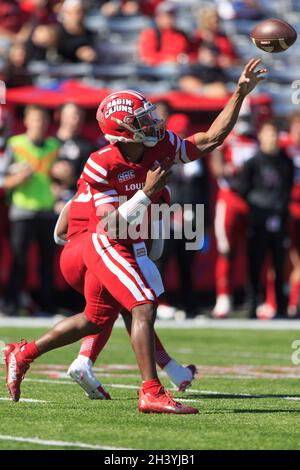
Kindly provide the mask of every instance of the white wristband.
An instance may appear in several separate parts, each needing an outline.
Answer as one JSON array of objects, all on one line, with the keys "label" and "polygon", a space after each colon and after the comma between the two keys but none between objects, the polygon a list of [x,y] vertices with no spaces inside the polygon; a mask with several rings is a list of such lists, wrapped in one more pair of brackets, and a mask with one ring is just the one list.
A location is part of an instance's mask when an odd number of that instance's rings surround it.
[{"label": "white wristband", "polygon": [[137,225],[141,223],[149,205],[151,204],[151,200],[142,190],[138,190],[134,196],[120,206],[119,206],[118,210],[121,216],[126,220],[128,224],[133,224]]}]

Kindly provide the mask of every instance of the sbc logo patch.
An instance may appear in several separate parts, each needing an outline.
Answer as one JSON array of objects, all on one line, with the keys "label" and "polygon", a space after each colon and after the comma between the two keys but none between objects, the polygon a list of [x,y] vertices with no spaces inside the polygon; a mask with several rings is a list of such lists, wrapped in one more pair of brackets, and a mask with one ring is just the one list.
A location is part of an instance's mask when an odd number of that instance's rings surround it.
[{"label": "sbc logo patch", "polygon": [[135,175],[134,170],[129,170],[127,171],[122,173],[118,175],[118,180],[120,183],[125,182],[134,178],[135,178]]}]

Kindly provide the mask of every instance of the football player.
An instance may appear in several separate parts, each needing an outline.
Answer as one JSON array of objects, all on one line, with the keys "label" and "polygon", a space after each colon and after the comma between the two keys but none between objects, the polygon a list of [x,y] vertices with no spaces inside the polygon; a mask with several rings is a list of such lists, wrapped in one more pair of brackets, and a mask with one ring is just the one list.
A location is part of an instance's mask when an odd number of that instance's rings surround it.
[{"label": "football player", "polygon": [[213,155],[212,162],[212,167],[215,175],[218,179],[219,191],[218,189],[215,216],[215,232],[218,254],[216,264],[216,304],[213,310],[212,314],[214,318],[224,318],[228,316],[232,308],[232,279],[234,258],[238,247],[246,241],[247,216],[249,209],[245,200],[239,195],[235,189],[235,184],[237,180],[245,162],[254,155],[258,148],[257,142],[252,135],[252,129],[250,115],[245,114],[239,118],[234,130],[226,140],[223,146],[216,150]]},{"label": "football player", "polygon": [[[289,131],[280,136],[280,147],[283,148],[294,163],[294,181],[289,208],[290,216],[290,221],[289,234],[291,244],[289,254],[292,267],[289,282],[290,292],[287,313],[289,318],[294,318],[298,313],[300,289],[300,113],[297,111],[290,116]],[[276,313],[276,304],[274,282],[274,273],[270,268],[268,272],[266,290],[266,302],[259,307],[257,313],[260,318],[269,319],[274,317]]]},{"label": "football player", "polygon": [[[94,204],[94,211],[90,218],[91,231],[83,247],[85,264],[87,268],[84,287],[86,300],[94,299],[96,294],[102,305],[102,316],[96,315],[98,305],[87,304],[84,313],[65,319],[36,341],[6,344],[5,353],[7,372],[7,385],[13,400],[18,401],[20,397],[20,384],[33,359],[51,350],[74,342],[86,336],[96,334],[103,330],[108,317],[118,308],[130,311],[132,316],[131,341],[141,373],[142,385],[139,395],[138,409],[142,412],[189,414],[198,413],[198,409],[175,401],[158,380],[155,362],[154,325],[158,297],[164,290],[159,272],[148,256],[143,238],[137,240],[129,236],[153,203],[157,202],[168,179],[171,163],[187,163],[202,157],[222,144],[235,125],[244,99],[264,77],[265,69],[257,69],[261,59],[251,59],[244,68],[235,90],[223,110],[215,120],[207,132],[198,132],[183,140],[171,132],[165,132],[164,123],[153,115],[155,107],[142,95],[134,91],[116,92],[105,98],[98,108],[97,117],[101,130],[110,143],[99,151],[92,154],[86,163],[82,176],[90,186]],[[126,237],[117,230],[116,237],[105,230],[105,226],[111,227],[116,222],[126,221],[127,226]],[[130,199],[120,203],[121,195]],[[97,291],[100,282],[103,287],[102,292]]]},{"label": "football player", "polygon": [[292,270],[289,281],[290,289],[290,293],[287,313],[291,318],[296,316],[299,304],[300,290],[300,112],[295,112],[290,119],[289,133],[282,137],[280,144],[284,149],[292,160],[294,164],[294,182],[291,196],[291,200],[289,208],[290,212],[290,237],[291,241],[290,254],[290,258],[292,266]]},{"label": "football player", "polygon": [[[84,280],[87,269],[84,264],[82,246],[88,231],[89,215],[93,208],[93,200],[89,185],[81,178],[78,182],[78,188],[76,196],[64,207],[56,224],[54,235],[55,243],[65,246],[61,256],[61,270],[67,282],[80,293],[84,295]],[[101,334],[84,337],[78,356],[69,367],[68,374],[72,379],[82,387],[91,399],[110,399],[109,395],[93,373],[92,367],[109,338],[114,323],[118,314],[111,316],[111,321]],[[164,370],[173,384],[177,387],[179,391],[183,392],[190,386],[196,372],[196,367],[192,365],[183,367],[170,357],[155,333],[155,353],[157,365]],[[162,255],[164,239],[159,238],[153,240],[149,255],[150,259],[156,260]],[[123,310],[121,313],[130,336],[131,330],[131,313]],[[170,204],[169,192],[166,186],[163,192],[162,202]],[[162,220],[157,222],[161,226]],[[98,289],[101,291],[101,284]]]}]

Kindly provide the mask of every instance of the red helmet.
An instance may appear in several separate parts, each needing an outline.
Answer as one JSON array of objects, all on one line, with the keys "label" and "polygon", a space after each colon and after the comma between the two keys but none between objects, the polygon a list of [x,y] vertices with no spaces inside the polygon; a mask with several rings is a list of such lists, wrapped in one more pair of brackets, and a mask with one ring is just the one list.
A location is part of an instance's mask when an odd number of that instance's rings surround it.
[{"label": "red helmet", "polygon": [[154,146],[158,141],[163,139],[165,131],[164,121],[152,114],[156,106],[148,101],[144,96],[137,92],[130,90],[125,90],[113,93],[107,96],[100,104],[98,108],[96,117],[101,130],[108,141],[113,142],[117,141],[138,143],[141,142],[150,147]]}]

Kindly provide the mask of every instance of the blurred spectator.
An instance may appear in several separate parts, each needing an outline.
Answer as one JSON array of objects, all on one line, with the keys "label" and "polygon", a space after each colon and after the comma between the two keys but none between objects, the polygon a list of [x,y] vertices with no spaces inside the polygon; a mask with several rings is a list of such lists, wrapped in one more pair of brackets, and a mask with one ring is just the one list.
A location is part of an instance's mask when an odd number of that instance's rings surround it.
[{"label": "blurred spectator", "polygon": [[4,312],[9,315],[17,313],[19,309],[22,289],[26,271],[28,250],[32,240],[36,240],[39,246],[40,276],[40,307],[45,312],[54,313],[53,286],[53,256],[54,248],[53,237],[54,215],[53,211],[54,203],[54,197],[51,191],[51,180],[50,176],[51,168],[58,156],[59,144],[56,138],[46,137],[49,120],[47,112],[39,106],[32,105],[25,108],[24,118],[26,133],[9,138],[7,150],[8,160],[6,183],[6,188],[11,190],[11,204],[9,214],[11,231],[12,268],[10,274],[9,282],[5,297]]},{"label": "blurred spectator", "polygon": [[[188,317],[193,317],[197,315],[198,311],[198,303],[196,291],[194,284],[194,267],[197,251],[186,250],[186,245],[187,239],[183,236],[179,239],[175,239],[175,233],[179,232],[184,235],[183,226],[184,220],[190,220],[193,226],[193,230],[195,230],[195,209],[197,204],[205,204],[205,226],[208,227],[208,203],[209,199],[208,194],[208,177],[205,158],[185,165],[175,165],[172,169],[172,179],[169,185],[171,190],[171,203],[190,204],[184,210],[174,214],[172,226],[171,240],[165,240],[165,249],[161,263],[161,270],[164,272],[168,260],[175,255],[179,270],[179,286],[178,290],[180,297],[179,307],[183,310]],[[173,114],[167,121],[167,128],[183,138],[191,134],[191,122],[188,116],[184,114]],[[161,310],[165,307],[160,307],[158,314],[161,315]]]},{"label": "blurred spectator", "polygon": [[46,23],[54,23],[57,11],[59,11],[59,7],[63,0],[21,0],[19,1],[22,11],[31,15],[33,14],[39,16],[41,22]]},{"label": "blurred spectator", "polygon": [[18,33],[20,33],[24,24],[26,23],[28,16],[20,9],[20,2],[16,0],[1,0],[0,5],[0,37],[5,37],[12,40],[16,39]]},{"label": "blurred spectator", "polygon": [[51,10],[50,2],[47,0],[32,0],[29,2],[14,2],[16,1],[6,2],[5,0],[0,2],[0,16],[3,9],[3,16],[0,23],[0,35],[16,41],[26,43],[29,55],[31,59],[45,59],[47,49],[54,47],[56,40],[56,30],[55,26],[56,18],[55,14]]},{"label": "blurred spectator", "polygon": [[73,169],[74,177],[74,190],[76,187],[76,181],[80,176],[84,166],[90,154],[96,150],[95,145],[90,141],[81,136],[82,128],[85,117],[85,111],[79,106],[73,103],[67,103],[62,106],[60,110],[60,124],[56,136],[61,144],[61,147],[59,153],[59,159],[64,160],[70,163]]},{"label": "blurred spectator", "polygon": [[225,80],[225,76],[221,68],[217,66],[213,67],[210,67],[199,64],[193,64],[184,68],[178,82],[179,88],[182,92],[190,94],[207,96],[213,98],[224,98],[228,95],[228,91],[224,82]]},{"label": "blurred spectator", "polygon": [[55,193],[57,201],[55,207],[56,213],[60,213],[62,206],[73,196],[76,191],[76,183],[81,174],[86,161],[91,153],[96,150],[95,146],[88,140],[81,136],[82,127],[84,120],[85,114],[84,110],[74,103],[67,103],[61,107],[59,114],[60,123],[56,136],[61,145],[59,150],[58,161],[52,166],[52,187]]},{"label": "blurred spectator", "polygon": [[198,51],[198,60],[201,65],[208,67],[218,67],[226,69],[238,63],[238,58],[235,52],[234,47],[229,38],[221,31],[220,20],[217,9],[214,7],[207,7],[200,10],[198,22],[198,29],[195,35],[195,41]]},{"label": "blurred spectator", "polygon": [[[292,318],[297,315],[299,306],[300,290],[300,113],[297,111],[291,115],[290,120],[289,132],[282,135],[280,141],[280,145],[287,153],[292,160],[294,165],[294,181],[289,208],[290,212],[290,223],[289,232],[291,243],[289,252],[292,269],[289,280],[289,285],[290,289],[287,315]],[[262,316],[274,316],[276,309],[276,304],[274,296],[274,277],[273,273],[268,273],[268,277],[266,298],[266,302],[260,307],[259,311]]]},{"label": "blurred spectator", "polygon": [[36,25],[32,24],[29,36],[26,42],[26,46],[27,54],[30,60],[41,61],[47,61],[51,62],[53,56],[56,60],[56,54],[55,50],[58,40],[58,31],[56,25],[41,25],[43,24]]},{"label": "blurred spectator", "polygon": [[2,104],[0,107],[0,221],[1,219],[0,228],[0,252],[1,266],[3,266],[2,257],[5,242],[8,238],[9,225],[8,216],[8,208],[6,200],[6,189],[5,172],[7,165],[7,155],[5,151],[8,138],[11,126],[11,121],[10,116],[7,110]]},{"label": "blurred spectator", "polygon": [[3,72],[3,79],[5,82],[7,88],[23,86],[32,85],[33,81],[32,77],[26,68],[27,56],[25,45],[22,43],[16,42],[11,45],[9,50],[8,59],[6,66]]},{"label": "blurred spectator", "polygon": [[253,129],[250,114],[242,114],[237,123],[234,130],[221,147],[214,151],[211,161],[212,168],[214,176],[217,178],[219,189],[218,189],[215,213],[215,233],[217,244],[217,255],[215,276],[216,282],[216,304],[212,313],[215,318],[225,318],[230,314],[233,307],[232,294],[232,281],[235,256],[240,248],[246,251],[246,232],[249,208],[247,202],[235,191],[235,184],[244,165],[257,151],[257,142],[253,135]]},{"label": "blurred spectator", "polygon": [[155,110],[160,119],[163,119],[166,123],[166,128],[168,128],[168,124],[167,121],[170,116],[171,116],[172,110],[172,109],[168,101],[164,100],[159,100],[161,101],[155,102],[156,110]]},{"label": "blurred spectator", "polygon": [[250,206],[248,240],[248,249],[250,309],[250,317],[255,318],[260,294],[262,268],[268,251],[271,251],[273,265],[275,273],[275,286],[277,309],[277,316],[284,316],[286,312],[286,301],[284,291],[284,267],[287,245],[286,234],[288,215],[288,208],[293,182],[293,162],[279,146],[279,133],[277,125],[271,121],[266,121],[262,126],[258,135],[260,147],[255,156],[245,163],[238,184],[239,192],[246,200]]},{"label": "blurred spectator", "polygon": [[161,3],[162,3],[163,0],[140,0],[140,10],[144,15],[151,16],[151,17],[154,16],[156,7]]},{"label": "blurred spectator", "polygon": [[116,0],[110,1],[103,2],[100,10],[103,15],[108,17],[113,16],[131,16],[135,15],[139,13],[140,9],[139,1],[130,0],[114,1]]},{"label": "blurred spectator", "polygon": [[83,62],[92,63],[97,61],[97,52],[95,48],[95,41],[94,34],[85,27],[84,20],[86,9],[84,0],[65,0],[61,9],[61,24],[59,27],[57,52],[64,61],[75,62]]},{"label": "blurred spectator", "polygon": [[291,240],[290,257],[292,265],[292,271],[290,277],[290,293],[288,309],[288,316],[293,317],[296,315],[299,304],[300,292],[300,112],[296,111],[290,118],[289,133],[281,139],[281,145],[292,160],[294,165],[294,182],[291,196],[290,211],[291,220],[290,233]]},{"label": "blurred spectator", "polygon": [[171,2],[166,1],[158,5],[155,11],[155,20],[156,26],[153,28],[148,28],[141,33],[139,45],[140,60],[148,65],[158,65],[164,63],[186,63],[192,53],[192,46],[191,42],[184,33],[176,28],[176,6]]},{"label": "blurred spectator", "polygon": [[[290,292],[287,313],[290,318],[294,318],[298,314],[300,287],[300,113],[297,111],[290,116],[289,133],[286,133],[281,136],[280,145],[287,153],[292,160],[294,165],[294,181],[289,209],[290,209],[290,221],[289,232],[291,243],[289,252],[292,269],[289,281]],[[266,302],[259,307],[258,312],[261,317],[274,316],[276,312],[276,300],[274,294],[274,273],[269,270],[267,278],[267,283]]]},{"label": "blurred spectator", "polygon": [[156,6],[163,0],[107,0],[109,1],[104,1],[101,7],[101,13],[106,16],[117,16],[121,15],[128,16],[132,16],[140,13],[149,16],[153,16],[155,11]]}]

